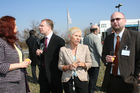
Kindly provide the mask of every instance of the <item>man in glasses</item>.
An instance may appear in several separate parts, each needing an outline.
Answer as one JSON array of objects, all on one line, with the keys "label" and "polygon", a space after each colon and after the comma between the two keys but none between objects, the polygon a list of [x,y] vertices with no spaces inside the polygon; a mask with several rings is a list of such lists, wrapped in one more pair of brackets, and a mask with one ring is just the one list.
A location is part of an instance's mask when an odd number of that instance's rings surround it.
[{"label": "man in glasses", "polygon": [[[104,42],[102,56],[102,60],[106,66],[106,69],[103,84],[102,86],[103,90],[107,92],[108,93],[138,93],[137,84],[138,75],[140,71],[140,43],[139,45],[140,39],[140,32],[134,31],[130,31],[125,28],[126,20],[126,19],[123,13],[119,12],[114,12],[111,16],[111,26],[115,33],[110,34],[112,35],[107,36]],[[111,53],[114,52],[113,54]]]}]

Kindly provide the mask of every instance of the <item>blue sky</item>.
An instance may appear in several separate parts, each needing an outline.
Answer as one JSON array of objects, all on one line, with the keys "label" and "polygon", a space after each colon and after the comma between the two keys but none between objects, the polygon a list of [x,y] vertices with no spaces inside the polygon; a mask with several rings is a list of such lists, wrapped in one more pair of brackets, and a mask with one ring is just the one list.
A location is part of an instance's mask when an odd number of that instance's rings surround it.
[{"label": "blue sky", "polygon": [[32,20],[33,21],[39,22],[43,19],[48,18],[53,20],[55,25],[54,29],[62,33],[63,31],[64,33],[67,29],[67,7],[69,10],[70,16],[72,20],[72,24],[69,26],[71,27],[75,26],[80,28],[83,30],[88,27],[89,27],[91,21],[93,23],[97,23],[101,20],[108,20],[110,19],[110,15],[117,10],[117,9],[114,7],[120,3],[124,5],[120,7],[120,11],[124,13],[127,16],[125,17],[131,19],[140,18],[140,0],[1,0],[0,5],[0,17],[6,15],[10,15],[15,17],[16,19],[17,24],[19,32],[20,31],[22,31],[27,28],[30,28]]}]

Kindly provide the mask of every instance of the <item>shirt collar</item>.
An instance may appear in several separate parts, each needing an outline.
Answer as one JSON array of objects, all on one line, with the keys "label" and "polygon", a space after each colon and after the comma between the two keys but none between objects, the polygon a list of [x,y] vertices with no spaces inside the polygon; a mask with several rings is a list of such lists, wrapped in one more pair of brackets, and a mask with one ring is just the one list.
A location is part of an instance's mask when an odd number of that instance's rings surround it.
[{"label": "shirt collar", "polygon": [[118,34],[115,33],[115,37],[119,36],[121,40],[124,30],[124,29]]},{"label": "shirt collar", "polygon": [[53,32],[52,30],[48,35],[49,36],[45,36],[50,40],[51,36],[52,38]]}]

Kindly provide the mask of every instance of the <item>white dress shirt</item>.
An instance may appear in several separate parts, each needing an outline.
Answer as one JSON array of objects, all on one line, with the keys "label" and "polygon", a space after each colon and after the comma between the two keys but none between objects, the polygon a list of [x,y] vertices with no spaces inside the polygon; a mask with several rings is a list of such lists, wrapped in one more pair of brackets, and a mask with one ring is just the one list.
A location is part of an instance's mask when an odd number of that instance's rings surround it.
[{"label": "white dress shirt", "polygon": [[51,31],[48,35],[47,37],[46,35],[47,41],[47,47],[48,47],[50,40],[53,34],[53,31]]}]

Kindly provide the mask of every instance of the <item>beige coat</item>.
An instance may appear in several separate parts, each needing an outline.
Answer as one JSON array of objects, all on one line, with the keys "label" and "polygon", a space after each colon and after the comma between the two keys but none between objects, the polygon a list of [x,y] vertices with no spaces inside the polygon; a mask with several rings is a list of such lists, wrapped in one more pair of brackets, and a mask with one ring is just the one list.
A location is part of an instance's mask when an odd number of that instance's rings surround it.
[{"label": "beige coat", "polygon": [[[78,78],[82,81],[88,81],[88,74],[87,70],[91,67],[92,63],[89,49],[87,45],[85,45],[79,44],[77,48],[76,55],[76,59],[78,59],[82,62],[85,62],[87,68],[86,69],[81,67],[78,67],[76,70],[76,74],[77,72]],[[63,71],[62,78],[62,82],[67,82],[69,79],[70,81],[70,79],[72,75],[72,71],[70,70],[68,70],[64,72],[62,69],[64,65],[68,65],[73,63],[74,62],[72,54],[72,49],[71,51],[70,46],[69,44],[64,47],[61,47],[59,55],[59,59],[58,68]]]}]

